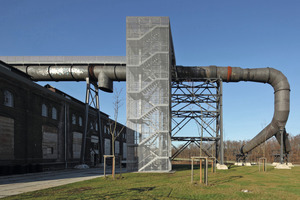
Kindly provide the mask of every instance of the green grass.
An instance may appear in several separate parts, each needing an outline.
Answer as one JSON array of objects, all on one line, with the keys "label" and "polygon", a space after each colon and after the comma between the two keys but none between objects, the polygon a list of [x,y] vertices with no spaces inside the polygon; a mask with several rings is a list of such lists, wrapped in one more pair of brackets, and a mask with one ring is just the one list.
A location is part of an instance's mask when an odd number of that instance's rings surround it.
[{"label": "green grass", "polygon": [[[112,180],[111,177],[105,179],[104,177],[53,188],[23,194],[6,198],[7,199],[300,199],[300,167],[295,167],[290,170],[276,170],[272,167],[269,167],[267,172],[258,172],[258,166],[246,167],[242,167],[232,166],[231,169],[222,171],[218,169],[217,173],[209,173],[209,186],[205,186],[196,182],[192,184],[190,166],[173,166],[176,173],[170,174],[148,173],[130,173],[122,174],[122,178]],[[199,170],[195,170],[194,180],[199,180]],[[248,190],[251,192],[245,193],[240,190]]]}]

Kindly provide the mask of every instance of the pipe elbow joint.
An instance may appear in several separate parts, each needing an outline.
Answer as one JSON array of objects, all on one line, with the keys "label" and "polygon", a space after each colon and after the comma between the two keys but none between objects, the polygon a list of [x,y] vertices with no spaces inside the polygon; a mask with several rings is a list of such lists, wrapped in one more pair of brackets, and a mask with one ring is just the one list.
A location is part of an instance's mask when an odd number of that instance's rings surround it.
[{"label": "pipe elbow joint", "polygon": [[290,92],[290,86],[286,76],[280,71],[273,68],[268,68],[269,70],[269,78],[268,82],[274,89],[275,94],[277,91],[284,90],[289,90]]},{"label": "pipe elbow joint", "polygon": [[98,76],[98,85],[99,89],[101,89],[103,91],[111,93],[113,92],[113,82],[104,72],[100,72]]}]

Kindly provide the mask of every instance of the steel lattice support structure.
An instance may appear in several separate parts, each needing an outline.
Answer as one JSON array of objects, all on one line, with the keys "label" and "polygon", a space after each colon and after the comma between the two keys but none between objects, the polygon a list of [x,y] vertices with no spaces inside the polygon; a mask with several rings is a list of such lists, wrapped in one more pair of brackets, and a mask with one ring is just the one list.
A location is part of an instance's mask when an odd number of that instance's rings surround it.
[{"label": "steel lattice support structure", "polygon": [[90,107],[95,108],[97,111],[97,119],[96,124],[92,124],[93,127],[98,127],[99,141],[99,149],[101,154],[100,159],[100,163],[102,163],[103,148],[102,143],[103,145],[103,141],[102,132],[100,111],[99,98],[99,89],[97,85],[97,82],[93,81],[90,81],[90,78],[86,78],[86,85],[85,112],[85,120],[84,131],[83,135],[81,152],[80,159],[80,163],[83,164],[85,160],[86,142],[87,135],[90,129],[89,123],[89,111]]},{"label": "steel lattice support structure", "polygon": [[[191,79],[190,82],[184,82],[187,80],[181,80],[172,81],[172,141],[180,141],[185,142],[172,156],[172,160],[176,157],[189,145],[193,143],[199,147],[207,156],[215,156],[222,165],[223,163],[223,140],[222,117],[222,79]],[[189,123],[194,121],[197,125],[197,130],[187,133],[181,133],[183,128]],[[202,142],[209,142],[210,145],[207,150],[202,144]],[[184,136],[177,136],[182,135]]]}]

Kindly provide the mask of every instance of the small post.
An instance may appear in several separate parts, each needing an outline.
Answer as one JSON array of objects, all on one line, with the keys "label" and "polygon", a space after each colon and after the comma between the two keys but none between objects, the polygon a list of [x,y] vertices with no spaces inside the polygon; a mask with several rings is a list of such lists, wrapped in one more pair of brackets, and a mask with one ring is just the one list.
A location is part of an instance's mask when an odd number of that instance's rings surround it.
[{"label": "small post", "polygon": [[208,185],[208,158],[205,158],[206,167],[205,168],[205,184]]},{"label": "small post", "polygon": [[262,171],[265,172],[267,171],[266,162],[267,164],[267,159],[264,157],[260,158],[259,159],[259,171],[261,171],[261,164],[262,166]]},{"label": "small post", "polygon": [[[191,157],[192,161],[191,174],[191,181],[193,184],[193,175],[194,175],[193,171],[194,159],[199,159],[200,167],[200,179],[199,181],[200,183],[205,182],[206,185],[208,185],[208,159],[207,157],[203,157],[199,156],[201,157]],[[202,160],[205,160],[204,172],[204,176],[201,174],[203,173],[202,170]],[[204,181],[202,180],[204,177]]]},{"label": "small post", "polygon": [[202,159],[200,157],[200,183],[202,183]]},{"label": "small post", "polygon": [[113,155],[105,155],[103,156],[104,158],[104,177],[106,177],[106,158],[110,157],[111,158],[113,159],[112,174],[113,180],[115,175],[114,172],[115,174],[114,164],[115,160],[115,156]]},{"label": "small post", "polygon": [[120,170],[120,179],[122,176],[122,156],[119,156],[119,160]]},{"label": "small post", "polygon": [[104,177],[106,177],[106,156],[104,156]]},{"label": "small post", "polygon": [[191,183],[193,183],[193,165],[195,164],[193,162],[194,160],[192,156],[191,170]]},{"label": "small post", "polygon": [[115,179],[115,156],[114,155],[112,156],[113,160],[112,173],[112,178]]}]

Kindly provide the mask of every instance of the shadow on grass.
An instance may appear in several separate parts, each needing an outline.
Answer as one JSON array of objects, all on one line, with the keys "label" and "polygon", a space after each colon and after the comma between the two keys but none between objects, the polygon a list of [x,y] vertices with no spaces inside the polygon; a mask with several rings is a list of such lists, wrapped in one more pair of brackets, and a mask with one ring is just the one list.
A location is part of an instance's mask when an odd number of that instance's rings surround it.
[{"label": "shadow on grass", "polygon": [[[177,171],[182,171],[191,170],[191,165],[189,164],[177,164],[172,166],[172,170]],[[194,165],[193,169],[196,170],[200,168],[199,164],[194,164]],[[211,169],[211,167],[208,167],[208,169]],[[204,169],[204,166],[203,167]]]},{"label": "shadow on grass", "polygon": [[172,166],[173,170],[177,171],[181,171],[190,170],[191,169],[191,165],[185,164],[177,164],[179,165],[174,165]]},{"label": "shadow on grass", "polygon": [[126,190],[110,192],[102,194],[98,194],[97,199],[128,199],[138,200],[146,198],[149,199],[153,199],[152,196],[147,193],[148,192],[153,190],[157,187],[138,187],[136,188],[131,188]]},{"label": "shadow on grass", "polygon": [[213,181],[210,181],[210,185],[213,186],[214,186],[226,183],[232,182],[238,179],[240,179],[244,177],[242,176],[228,176],[230,177],[225,177],[225,178]]},{"label": "shadow on grass", "polygon": [[141,187],[137,188],[131,188],[127,190],[140,192],[150,191],[156,188],[154,187]]}]

